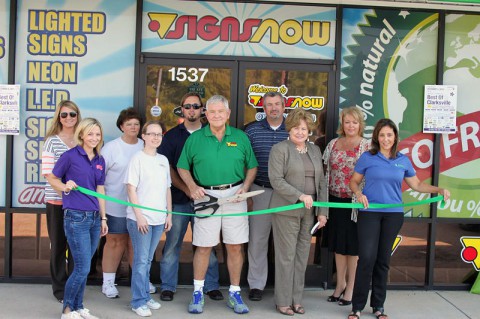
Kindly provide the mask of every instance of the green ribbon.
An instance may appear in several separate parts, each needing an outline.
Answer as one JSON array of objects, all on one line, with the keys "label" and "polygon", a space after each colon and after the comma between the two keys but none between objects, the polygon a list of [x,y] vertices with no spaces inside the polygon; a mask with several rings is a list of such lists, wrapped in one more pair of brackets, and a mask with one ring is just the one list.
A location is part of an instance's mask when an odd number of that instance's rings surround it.
[{"label": "green ribbon", "polygon": [[[201,214],[178,212],[171,212],[164,210],[160,210],[132,203],[118,199],[78,186],[72,190],[79,191],[84,194],[92,196],[127,206],[158,212],[189,216],[207,217],[212,216],[245,216],[267,214],[297,209],[305,207],[303,202],[290,205],[267,209],[249,212],[213,215],[207,214]],[[442,201],[441,206],[442,208],[444,203],[442,194],[425,200],[408,203],[396,204],[377,204],[373,203],[369,204],[369,208],[390,208],[395,207],[416,206]],[[315,201],[312,206],[319,207],[346,208],[355,208],[359,209],[363,208],[363,204],[359,203],[348,203],[326,202],[321,202]]]}]

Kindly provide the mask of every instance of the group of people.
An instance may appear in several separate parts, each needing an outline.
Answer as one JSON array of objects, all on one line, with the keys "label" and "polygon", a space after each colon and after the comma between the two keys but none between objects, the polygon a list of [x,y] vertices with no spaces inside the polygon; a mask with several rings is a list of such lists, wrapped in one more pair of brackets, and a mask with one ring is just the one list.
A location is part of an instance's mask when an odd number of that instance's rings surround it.
[{"label": "group of people", "polygon": [[[152,311],[162,306],[150,296],[156,289],[150,282],[151,263],[163,232],[167,232],[160,265],[160,300],[172,301],[177,287],[180,251],[189,222],[193,231],[193,294],[187,310],[195,314],[204,312],[205,294],[213,300],[224,300],[219,284],[218,263],[214,248],[222,240],[226,250],[226,260],[230,281],[227,304],[237,314],[249,313],[249,309],[242,299],[240,281],[244,261],[243,244],[248,243],[248,299],[260,302],[267,281],[269,234],[273,232],[275,260],[275,302],[278,313],[290,316],[306,313],[302,301],[313,224],[319,229],[328,224],[329,250],[335,253],[337,285],[328,301],[353,307],[348,319],[359,318],[366,304],[369,288],[372,282],[371,306],[378,319],[385,319],[384,305],[391,247],[403,223],[403,208],[369,209],[369,203],[402,204],[401,187],[403,179],[415,191],[441,194],[448,198],[449,191],[419,181],[408,158],[397,151],[398,131],[394,123],[387,119],[380,120],[375,127],[371,142],[363,138],[364,121],[362,112],[356,106],[342,110],[337,138],[328,144],[323,155],[319,148],[307,140],[315,126],[312,115],[303,109],[295,109],[285,118],[285,99],[279,92],[268,92],[263,97],[264,119],[248,125],[243,131],[228,125],[230,110],[228,100],[220,95],[213,96],[204,104],[197,93],[187,93],[181,100],[182,123],[165,133],[160,122],[150,121],[142,125],[140,138],[141,118],[133,108],[122,110],[116,124],[123,135],[103,146],[102,125],[94,118],[81,119],[79,108],[71,101],[62,101],[58,106],[47,136],[42,157],[42,173],[46,177],[47,223],[52,247],[50,264],[53,294],[63,305],[62,318],[95,318],[83,304],[83,295],[92,257],[96,250],[101,236],[107,236],[103,254],[103,293],[111,299],[120,295],[115,287],[115,274],[123,255],[127,252],[132,271],[131,282],[131,309],[140,316],[152,316]],[[219,206],[212,217],[204,218],[166,212],[194,213],[194,204],[208,197],[226,198],[262,189],[262,194],[252,197],[254,205],[247,205],[246,199],[231,200]],[[358,212],[351,209],[314,207],[314,201],[355,202],[364,204]],[[253,216],[241,215],[249,209],[256,210],[280,207],[303,202],[303,208]],[[78,191],[77,186],[132,203],[129,207]],[[72,260],[68,278],[65,263],[65,249]],[[203,115],[209,123],[203,124]]]}]

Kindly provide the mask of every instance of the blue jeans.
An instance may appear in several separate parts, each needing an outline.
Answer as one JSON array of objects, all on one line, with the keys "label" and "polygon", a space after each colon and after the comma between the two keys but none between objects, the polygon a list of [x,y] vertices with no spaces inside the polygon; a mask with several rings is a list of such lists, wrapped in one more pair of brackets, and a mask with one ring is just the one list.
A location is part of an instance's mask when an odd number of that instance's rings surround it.
[{"label": "blue jeans", "polygon": [[138,308],[146,304],[151,298],[149,292],[150,271],[152,259],[165,227],[165,224],[157,225],[150,225],[147,233],[143,234],[138,231],[137,222],[131,219],[127,218],[127,227],[132,243],[134,256],[133,257],[131,284],[131,291],[132,295],[131,306],[134,308]]},{"label": "blue jeans", "polygon": [[[172,219],[172,228],[166,235],[166,242],[163,250],[162,259],[160,264],[161,284],[161,290],[176,291],[178,280],[179,258],[183,241],[189,222],[191,222],[193,230],[194,221],[194,217],[192,216],[173,214]],[[219,282],[218,261],[213,248],[210,256],[209,265],[206,276],[204,290],[206,292],[219,289]],[[190,202],[186,204],[173,204],[173,211],[176,212],[193,213],[193,207]]]},{"label": "blue jeans", "polygon": [[90,271],[91,260],[97,248],[100,239],[101,221],[98,211],[82,211],[67,209],[64,212],[64,230],[74,262],[74,268],[67,281],[65,287],[64,296],[63,311],[67,306],[73,311],[84,308],[83,303],[84,292],[88,275]]}]

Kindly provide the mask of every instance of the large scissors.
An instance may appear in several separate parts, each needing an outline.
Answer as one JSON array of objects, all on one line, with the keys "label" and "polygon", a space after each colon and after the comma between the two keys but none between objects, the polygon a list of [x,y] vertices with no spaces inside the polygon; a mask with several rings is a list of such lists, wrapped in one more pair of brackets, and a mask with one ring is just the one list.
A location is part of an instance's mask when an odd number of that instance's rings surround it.
[{"label": "large scissors", "polygon": [[255,196],[260,194],[264,192],[264,190],[255,190],[257,191],[252,191],[223,198],[218,198],[214,196],[206,194],[203,198],[194,201],[194,210],[195,214],[207,215],[205,216],[195,216],[198,218],[205,218],[209,217],[215,213],[221,205],[228,203],[232,203],[239,202],[247,198]]}]

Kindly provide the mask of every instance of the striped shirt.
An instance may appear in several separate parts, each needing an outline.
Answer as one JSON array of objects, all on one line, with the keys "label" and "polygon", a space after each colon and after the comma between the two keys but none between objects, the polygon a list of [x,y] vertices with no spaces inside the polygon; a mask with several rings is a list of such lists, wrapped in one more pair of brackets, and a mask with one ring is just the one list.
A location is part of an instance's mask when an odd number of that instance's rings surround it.
[{"label": "striped shirt", "polygon": [[[69,150],[68,146],[57,135],[49,137],[45,142],[42,154],[42,162],[41,171],[43,176],[46,176],[51,173],[56,163],[60,157],[65,151]],[[47,181],[45,185],[45,202],[62,202],[62,198],[52,187]]]},{"label": "striped shirt", "polygon": [[285,128],[285,119],[282,123],[276,130],[272,129],[266,119],[260,121],[251,123],[245,127],[245,131],[250,141],[258,163],[257,174],[255,180],[255,184],[262,186],[271,188],[271,187],[268,175],[268,163],[270,151],[273,145],[277,144],[277,143],[287,139],[289,135]]}]

